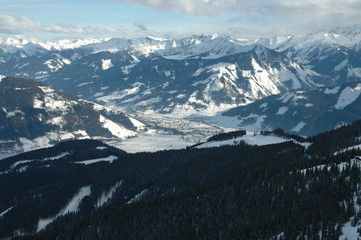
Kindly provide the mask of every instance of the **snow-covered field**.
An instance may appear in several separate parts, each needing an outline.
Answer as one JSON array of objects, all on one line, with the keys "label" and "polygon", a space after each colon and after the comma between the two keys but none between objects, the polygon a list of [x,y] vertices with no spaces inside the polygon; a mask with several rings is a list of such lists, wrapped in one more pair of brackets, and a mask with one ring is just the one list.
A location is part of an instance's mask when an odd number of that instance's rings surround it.
[{"label": "snow-covered field", "polygon": [[279,136],[269,135],[265,136],[261,135],[256,135],[252,133],[248,133],[248,134],[241,137],[236,138],[222,141],[214,141],[205,143],[201,145],[197,146],[197,148],[201,148],[216,147],[226,145],[235,145],[241,143],[239,142],[244,142],[249,145],[263,146],[264,145],[275,144],[290,141],[290,139],[278,137]]}]

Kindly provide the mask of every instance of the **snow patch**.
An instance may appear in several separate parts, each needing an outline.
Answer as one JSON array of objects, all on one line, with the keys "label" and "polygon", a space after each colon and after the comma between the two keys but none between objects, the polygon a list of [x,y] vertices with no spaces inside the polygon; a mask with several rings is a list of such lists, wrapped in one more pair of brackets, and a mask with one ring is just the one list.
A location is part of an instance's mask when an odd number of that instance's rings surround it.
[{"label": "snow patch", "polygon": [[59,217],[63,216],[70,213],[74,213],[78,211],[79,209],[80,204],[84,197],[89,196],[91,193],[91,187],[89,186],[85,186],[80,189],[68,203],[58,214],[53,217],[48,218],[44,219],[39,219],[37,226],[37,231],[35,232],[38,232],[46,228],[46,226],[53,222],[53,221]]},{"label": "snow patch", "polygon": [[132,199],[127,202],[127,204],[130,204],[138,202],[148,194],[149,190],[147,189],[144,190],[139,193],[140,194],[135,195]]},{"label": "snow patch", "polygon": [[129,117],[129,119],[133,125],[134,126],[139,130],[144,129],[145,125],[146,124],[144,124],[136,119],[135,119],[131,117]]},{"label": "snow patch", "polygon": [[279,108],[277,113],[275,114],[279,115],[282,115],[288,111],[288,108],[286,107],[282,107],[280,108]]},{"label": "snow patch", "polygon": [[258,107],[261,108],[266,108],[268,105],[268,103],[266,102],[262,104]]},{"label": "snow patch", "polygon": [[338,92],[340,88],[341,87],[336,87],[331,89],[327,88],[325,89],[324,93],[327,94],[334,94],[338,93]]},{"label": "snow patch", "polygon": [[102,158],[87,160],[84,161],[72,162],[76,164],[80,164],[87,165],[92,164],[100,162],[107,162],[111,163],[115,160],[119,158],[118,157],[113,155],[111,155],[105,158]]},{"label": "snow patch", "polygon": [[46,158],[45,158],[41,161],[51,161],[60,159],[66,156],[68,156],[72,154],[69,152],[65,152],[63,153],[57,155],[57,156]]},{"label": "snow patch", "polygon": [[352,146],[341,150],[334,153],[334,155],[336,155],[350,150],[357,149],[361,149],[361,144],[353,146]]},{"label": "snow patch", "polygon": [[20,110],[7,111],[4,107],[3,110],[6,114],[6,118],[15,117],[17,114],[25,116],[24,115],[26,114]]},{"label": "snow patch", "polygon": [[14,208],[14,207],[15,206],[11,207],[0,213],[0,220],[2,218],[9,212]]},{"label": "snow patch", "polygon": [[108,119],[107,119],[101,115],[100,114],[99,121],[104,128],[108,129],[111,133],[113,135],[120,138],[125,138],[130,136],[134,136],[136,135],[135,132],[129,130],[125,128],[120,126],[112,121]]},{"label": "snow patch", "polygon": [[113,196],[113,195],[117,189],[118,188],[120,187],[123,182],[124,181],[120,181],[118,182],[106,192],[107,191],[103,191],[100,198],[97,201],[96,205],[94,205],[98,208],[101,207],[110,200]]},{"label": "snow patch", "polygon": [[222,141],[215,141],[204,143],[195,147],[199,149],[204,148],[206,148],[217,147],[229,145],[237,145],[243,142],[249,145],[252,145],[261,146],[280,143],[288,141],[290,141],[290,139],[282,138],[277,136],[271,135],[261,135],[249,133],[247,133],[247,134],[241,137],[239,137]]},{"label": "snow patch", "polygon": [[299,132],[303,127],[307,125],[307,123],[306,123],[302,121],[300,122],[292,129],[290,130],[294,132]]},{"label": "snow patch", "polygon": [[343,60],[340,64],[334,67],[334,71],[337,72],[343,69],[347,66],[348,62],[348,60]]},{"label": "snow patch", "polygon": [[108,148],[104,146],[100,146],[96,147],[96,150],[107,150]]},{"label": "snow patch", "polygon": [[92,80],[91,82],[87,82],[83,83],[77,85],[77,87],[80,87],[88,85],[94,83]]},{"label": "snow patch", "polygon": [[337,102],[335,106],[333,107],[338,110],[339,110],[344,108],[355,101],[360,95],[361,93],[361,84],[358,84],[357,86],[353,88],[349,87],[346,87],[340,94]]},{"label": "snow patch", "polygon": [[102,59],[102,70],[107,70],[112,67],[113,67],[113,65],[111,61],[111,59],[107,59],[107,60]]}]

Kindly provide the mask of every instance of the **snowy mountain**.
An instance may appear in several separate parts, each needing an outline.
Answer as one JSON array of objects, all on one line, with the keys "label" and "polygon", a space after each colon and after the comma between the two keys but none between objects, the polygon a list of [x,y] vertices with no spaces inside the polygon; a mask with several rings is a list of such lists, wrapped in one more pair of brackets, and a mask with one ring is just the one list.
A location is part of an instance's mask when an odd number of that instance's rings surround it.
[{"label": "snowy mountain", "polygon": [[341,84],[350,81],[356,81],[360,79],[361,75],[361,65],[360,61],[361,55],[361,26],[357,25],[341,28],[340,27],[329,30],[318,31],[311,34],[282,37],[267,38],[259,39],[258,43],[275,50],[283,53],[295,61],[308,67],[312,70],[322,75],[329,76],[332,80],[331,84]]},{"label": "snowy mountain", "polygon": [[73,63],[60,69],[45,80],[46,83],[65,92],[105,104],[126,109],[130,111],[149,110],[163,113],[180,112],[195,113],[200,111],[209,114],[234,106],[247,104],[263,97],[293,89],[306,88],[317,86],[323,82],[323,78],[313,72],[273,51],[260,46],[255,46],[252,50],[215,59],[186,58],[181,60],[165,58],[158,55],[153,55],[140,60],[127,51],[114,53],[106,52],[101,52],[84,57]]},{"label": "snowy mountain", "polygon": [[170,42],[170,40],[147,38],[142,41],[138,40],[134,46],[130,40],[112,39],[101,43],[89,44],[73,50],[66,50],[58,52],[49,52],[45,55],[31,56],[24,58],[13,58],[2,63],[3,75],[13,75],[36,79],[64,92],[90,100],[104,103],[130,111],[148,110],[163,113],[180,113],[189,115],[194,113],[213,114],[218,111],[253,102],[264,97],[294,89],[306,88],[319,86],[325,83],[327,79],[288,58],[283,55],[259,45],[241,46],[228,37],[212,35],[214,36],[201,36]]},{"label": "snowy mountain", "polygon": [[225,118],[218,119],[217,121],[221,126],[222,124],[245,129],[259,131],[270,129],[282,128],[286,131],[308,136],[332,129],[352,122],[360,119],[361,101],[361,82],[356,83],[350,83],[334,87],[330,87],[299,91],[293,91],[286,93],[268,97],[254,103],[232,109],[222,114]]},{"label": "snowy mountain", "polygon": [[338,28],[302,35],[259,39],[255,41],[238,39],[221,35],[195,35],[180,39],[151,37],[136,39],[115,39],[64,40],[53,43],[44,43],[18,39],[6,39],[0,45],[0,75],[30,78],[47,84],[54,88],[79,97],[131,113],[149,113],[172,114],[172,116],[211,115],[234,107],[246,105],[268,96],[294,90],[303,90],[322,86],[329,87],[350,82],[361,81],[361,26],[352,26],[347,28]]},{"label": "snowy mountain", "polygon": [[0,132],[0,145],[2,151],[26,151],[37,148],[48,146],[60,141],[68,139],[98,138],[105,139],[117,138],[120,139],[137,135],[137,128],[141,125],[139,122],[120,112],[67,95],[53,89],[43,84],[30,80],[15,78],[3,78],[0,82],[0,121],[1,125]]}]

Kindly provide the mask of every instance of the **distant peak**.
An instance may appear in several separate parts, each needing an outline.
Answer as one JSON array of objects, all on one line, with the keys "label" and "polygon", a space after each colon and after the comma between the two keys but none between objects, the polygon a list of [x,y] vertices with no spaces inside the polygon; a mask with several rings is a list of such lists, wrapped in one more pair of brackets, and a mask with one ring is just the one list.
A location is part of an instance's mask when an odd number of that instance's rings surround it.
[{"label": "distant peak", "polygon": [[165,38],[150,36],[148,36],[147,38],[152,40],[159,41],[166,41],[169,39]]}]

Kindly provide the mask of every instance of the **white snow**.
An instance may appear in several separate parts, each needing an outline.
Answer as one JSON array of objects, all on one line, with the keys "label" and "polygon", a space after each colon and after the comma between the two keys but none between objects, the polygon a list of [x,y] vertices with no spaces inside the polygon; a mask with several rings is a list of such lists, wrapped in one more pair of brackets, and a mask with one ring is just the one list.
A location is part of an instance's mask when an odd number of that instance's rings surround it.
[{"label": "white snow", "polygon": [[334,155],[336,155],[350,150],[357,149],[361,149],[361,144],[353,146],[352,146],[341,150],[334,153]]},{"label": "white snow", "polygon": [[149,191],[150,190],[146,189],[142,191],[136,195],[130,200],[126,203],[129,204],[135,203],[141,200]]},{"label": "white snow", "polygon": [[44,102],[36,98],[34,98],[33,103],[33,108],[37,108],[41,109],[44,108]]},{"label": "white snow", "polygon": [[79,131],[71,132],[62,131],[56,132],[50,132],[46,133],[46,135],[30,140],[26,138],[19,138],[20,144],[19,148],[20,147],[22,151],[29,151],[41,148],[49,147],[52,146],[51,142],[55,140],[57,141],[62,140],[66,140],[75,138],[75,137],[79,139],[88,139],[89,137],[86,132],[82,130],[77,130]]},{"label": "white snow", "polygon": [[125,138],[136,135],[136,133],[125,128],[119,125],[108,119],[107,119],[101,115],[100,114],[99,121],[103,127],[109,130],[112,134],[113,135],[120,138]]},{"label": "white snow", "polygon": [[266,102],[262,104],[258,107],[261,108],[266,108],[268,105],[268,103]]},{"label": "white snow", "polygon": [[129,117],[129,119],[132,123],[134,127],[135,126],[138,130],[144,129],[145,126],[146,125],[136,119],[131,117]]},{"label": "white snow", "polygon": [[[21,165],[35,161],[39,161],[38,160],[34,159],[30,160],[24,160],[18,161],[12,164],[8,170],[3,172],[0,172],[0,175],[9,173],[16,169],[19,165]],[[56,156],[42,159],[40,161],[50,161],[57,160],[64,157],[71,154],[69,153],[71,152],[65,152]],[[22,172],[26,171],[28,167],[29,166],[25,165],[15,171],[22,173],[20,172]]]},{"label": "white snow", "polygon": [[349,60],[343,60],[340,64],[334,67],[334,71],[337,72],[341,70],[346,67],[347,67],[348,61]]},{"label": "white snow", "polygon": [[357,225],[353,227],[351,224],[352,220],[349,221],[343,225],[342,230],[342,235],[338,238],[341,240],[347,239],[350,240],[355,240],[359,239],[359,237],[358,228],[361,227]]},{"label": "white snow", "polygon": [[80,164],[87,165],[92,164],[100,162],[107,162],[111,163],[115,160],[119,158],[118,157],[113,155],[111,155],[105,158],[92,159],[83,161],[74,162],[72,162],[76,164]]},{"label": "white snow", "polygon": [[10,166],[10,170],[11,170],[15,169],[18,165],[31,162],[35,161],[33,160],[21,160],[23,161],[18,161],[13,164]]},{"label": "white snow", "polygon": [[[258,116],[260,115],[254,114],[253,113],[245,117],[243,117],[239,122],[239,126],[240,126],[245,129],[251,131],[257,131],[266,130],[263,126],[264,119],[266,118],[266,115]],[[248,122],[252,119],[251,123]]]},{"label": "white snow", "polygon": [[83,83],[77,85],[77,87],[80,87],[88,85],[94,83],[92,80],[91,82],[87,82]]},{"label": "white snow", "polygon": [[137,64],[135,63],[136,64],[127,65],[122,67],[121,69],[124,74],[129,74],[130,73],[130,69],[131,69]]},{"label": "white snow", "polygon": [[338,93],[338,92],[340,88],[341,87],[335,87],[331,89],[327,88],[325,89],[324,93],[327,94],[334,94]]},{"label": "white snow", "polygon": [[107,144],[124,150],[129,153],[144,152],[144,151],[148,152],[152,152],[164,150],[169,149],[180,149],[185,148],[190,145],[194,144],[196,142],[191,142],[186,139],[184,135],[177,135],[171,134],[173,135],[167,134],[169,135],[158,135],[160,136],[152,135],[148,135],[138,136],[130,139],[126,139],[121,141],[107,141]]},{"label": "white snow", "polygon": [[278,115],[282,115],[288,111],[288,108],[286,107],[283,107],[279,108],[276,114]]},{"label": "white snow", "polygon": [[[351,161],[345,162],[341,162],[341,163],[336,165],[337,169],[342,172],[347,166],[350,166],[357,165],[360,169],[361,165],[360,157],[356,157],[356,158],[349,160]],[[322,164],[310,168],[299,170],[300,173],[305,174],[306,174],[307,171],[312,171],[314,172],[317,168],[317,170],[321,170],[326,167],[328,170],[328,171],[330,170],[332,166],[328,164]]]},{"label": "white snow", "polygon": [[107,60],[102,59],[102,70],[107,70],[112,67],[113,67],[113,65],[111,59],[105,59]]},{"label": "white snow", "polygon": [[0,213],[0,220],[2,218],[10,211],[14,208],[14,207],[15,206],[11,207]]},{"label": "white snow", "polygon": [[17,114],[25,116],[24,115],[26,114],[20,110],[7,111],[4,107],[3,110],[6,114],[6,118],[8,118],[16,116]]},{"label": "white snow", "polygon": [[68,152],[65,152],[61,153],[56,156],[42,159],[42,161],[51,161],[60,159],[71,154],[71,153],[67,151]]},{"label": "white snow", "polygon": [[66,122],[66,120],[62,117],[64,116],[59,116],[48,120],[46,123],[48,124],[57,125],[61,127],[62,128]]},{"label": "white snow", "polygon": [[74,49],[79,48],[83,46],[96,43],[100,43],[106,40],[107,39],[86,39],[72,40],[65,39],[55,42],[40,42],[39,45],[40,45],[46,49],[51,50],[59,50]]},{"label": "white snow", "polygon": [[48,218],[44,219],[39,219],[37,226],[37,231],[35,232],[38,232],[46,228],[46,226],[53,222],[56,219],[61,216],[63,216],[70,213],[74,213],[78,211],[79,209],[80,204],[84,197],[89,196],[91,193],[91,187],[89,186],[85,186],[80,189],[60,212],[53,217]]},{"label": "white snow", "polygon": [[278,137],[279,136],[269,135],[261,135],[249,133],[246,134],[246,135],[232,139],[221,141],[215,141],[204,143],[200,145],[196,146],[196,148],[203,148],[218,147],[226,145],[236,145],[240,143],[240,142],[244,142],[249,145],[253,145],[260,146],[274,144],[290,141],[290,139]]},{"label": "white snow", "polygon": [[[44,66],[45,65],[49,68],[51,72],[55,72],[62,68],[64,65],[68,65],[71,64],[71,61],[67,59],[59,58],[57,59],[51,59],[44,62]],[[60,57],[59,55],[58,57]]]},{"label": "white snow", "polygon": [[339,110],[344,108],[355,101],[360,95],[361,93],[361,84],[357,84],[357,86],[353,88],[349,87],[346,87],[340,94],[337,102],[335,106],[333,107],[338,110]]},{"label": "white snow", "polygon": [[308,124],[302,121],[301,121],[292,129],[290,130],[294,132],[299,132],[303,127],[307,125]]},{"label": "white snow", "polygon": [[192,75],[195,77],[199,76],[205,69],[204,68],[200,68]]},{"label": "white snow", "polygon": [[99,208],[100,207],[101,207],[110,200],[113,196],[113,195],[119,186],[120,187],[123,182],[124,181],[119,181],[112,187],[107,191],[103,191],[100,198],[98,199],[96,204],[95,206]]},{"label": "white snow", "polygon": [[97,149],[95,150],[104,150],[109,149],[107,147],[103,146],[99,146],[95,148]]}]

